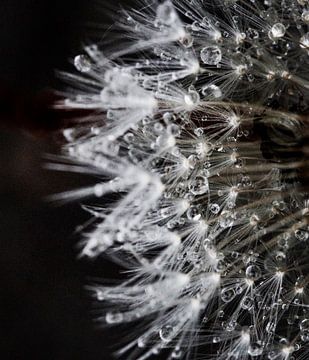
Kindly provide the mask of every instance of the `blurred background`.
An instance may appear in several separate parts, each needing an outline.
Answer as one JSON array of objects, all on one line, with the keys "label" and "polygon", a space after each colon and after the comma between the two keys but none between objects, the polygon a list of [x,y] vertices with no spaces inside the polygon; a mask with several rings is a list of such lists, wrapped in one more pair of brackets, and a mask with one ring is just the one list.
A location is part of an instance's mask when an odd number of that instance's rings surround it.
[{"label": "blurred background", "polygon": [[55,74],[55,70],[72,70],[71,59],[80,52],[83,40],[91,38],[94,23],[106,26],[107,20],[106,3],[83,0],[22,0],[1,0],[0,6],[0,198],[0,262],[1,266],[0,313],[0,360],[37,359],[50,360],[111,359],[110,337],[112,332],[102,332],[93,322],[94,317],[92,303],[83,287],[95,276],[111,277],[115,272],[112,266],[95,262],[77,261],[77,244],[80,236],[74,232],[76,227],[88,219],[88,215],[80,209],[78,203],[57,207],[44,200],[47,195],[73,188],[92,180],[78,175],[53,173],[44,169],[45,154],[60,154],[59,146],[54,140],[53,133],[62,127],[62,116],[50,108],[54,98],[53,90],[62,86]]}]

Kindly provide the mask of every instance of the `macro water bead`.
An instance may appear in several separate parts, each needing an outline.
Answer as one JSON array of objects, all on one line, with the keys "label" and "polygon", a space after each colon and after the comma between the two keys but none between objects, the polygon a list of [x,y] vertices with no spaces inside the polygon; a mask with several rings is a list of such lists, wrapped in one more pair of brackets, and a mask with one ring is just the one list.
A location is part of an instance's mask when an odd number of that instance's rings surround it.
[{"label": "macro water bead", "polygon": [[308,2],[304,0],[232,0],[177,0],[149,1],[143,0],[115,15],[113,30],[99,45],[90,44],[74,59],[75,69],[72,74],[62,74],[69,85],[66,99],[56,105],[67,110],[78,109],[82,115],[63,134],[67,142],[63,149],[62,163],[53,165],[54,169],[93,174],[96,184],[54,196],[57,201],[81,200],[90,220],[81,229],[81,255],[101,264],[112,261],[119,270],[118,279],[95,280],[89,287],[94,296],[99,325],[119,326],[118,357],[131,360],[161,359],[244,360],[309,360],[309,200],[308,196],[309,74]]},{"label": "macro water bead", "polygon": [[201,50],[201,59],[204,64],[211,65],[218,65],[222,58],[222,54],[220,48],[217,46],[208,46],[210,47],[206,47]]},{"label": "macro water bead", "polygon": [[269,34],[271,39],[277,39],[283,37],[285,34],[286,29],[284,25],[281,23],[277,23],[272,26],[272,27]]}]

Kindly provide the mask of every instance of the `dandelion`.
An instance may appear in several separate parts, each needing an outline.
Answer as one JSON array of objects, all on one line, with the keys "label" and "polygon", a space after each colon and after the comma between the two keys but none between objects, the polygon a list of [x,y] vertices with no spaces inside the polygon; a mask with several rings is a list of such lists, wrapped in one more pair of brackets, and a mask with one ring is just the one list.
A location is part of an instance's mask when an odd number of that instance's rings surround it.
[{"label": "dandelion", "polygon": [[[96,258],[103,254],[127,270],[127,276],[111,285],[97,283],[90,288],[101,306],[99,321],[110,326],[133,322],[142,324],[118,352],[126,359],[144,360],[161,353],[168,359],[261,359],[307,359],[309,355],[309,245],[309,206],[306,182],[308,171],[308,130],[309,92],[308,3],[304,0],[265,1],[209,0],[166,0],[160,3],[145,1],[141,9],[124,11],[115,26],[120,36],[120,46],[108,47],[88,46],[73,61],[80,75],[63,74],[72,85],[60,107],[91,110],[91,114],[63,133],[68,141],[64,149],[64,157],[76,163],[72,166],[57,164],[53,168],[92,173],[100,178],[95,186],[64,193],[56,196],[57,201],[94,197],[96,206],[85,206],[95,225],[85,230],[81,255]],[[106,194],[116,194],[114,201],[106,202]]]}]

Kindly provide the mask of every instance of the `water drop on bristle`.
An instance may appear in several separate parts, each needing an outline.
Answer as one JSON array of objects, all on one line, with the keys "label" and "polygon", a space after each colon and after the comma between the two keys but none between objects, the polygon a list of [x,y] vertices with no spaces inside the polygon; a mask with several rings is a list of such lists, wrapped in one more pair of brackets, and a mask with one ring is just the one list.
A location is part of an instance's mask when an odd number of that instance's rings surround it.
[{"label": "water drop on bristle", "polygon": [[285,26],[281,23],[277,23],[275,24],[274,24],[269,32],[269,38],[273,40],[278,39],[284,36],[286,31],[286,30]]},{"label": "water drop on bristle", "polygon": [[89,72],[91,69],[91,63],[89,59],[86,55],[79,55],[74,58],[74,64],[77,70],[83,73]]},{"label": "water drop on bristle", "polygon": [[222,54],[221,49],[217,46],[209,46],[203,48],[200,53],[201,59],[204,64],[211,65],[218,65],[222,59]]}]

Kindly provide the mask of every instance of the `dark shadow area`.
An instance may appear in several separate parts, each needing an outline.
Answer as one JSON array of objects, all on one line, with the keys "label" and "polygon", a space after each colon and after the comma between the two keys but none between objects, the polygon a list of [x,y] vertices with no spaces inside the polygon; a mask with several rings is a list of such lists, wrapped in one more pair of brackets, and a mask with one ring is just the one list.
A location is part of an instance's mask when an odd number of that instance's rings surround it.
[{"label": "dark shadow area", "polygon": [[0,195],[0,228],[1,232],[0,243],[1,284],[0,301],[0,360],[38,359],[51,360],[106,360],[111,359],[109,335],[114,331],[101,332],[94,323],[93,305],[84,287],[94,276],[112,277],[116,270],[109,264],[77,261],[79,235],[74,233],[75,227],[89,219],[78,203],[59,207],[53,206],[44,200],[47,195],[73,188],[94,181],[89,178],[51,172],[43,169],[44,157],[47,153],[57,154],[61,150],[53,141],[51,134],[61,126],[61,117],[54,115],[50,110],[54,95],[53,90],[61,86],[55,75],[55,69],[70,69],[69,60],[80,51],[82,40],[88,38],[85,24],[100,19],[102,25],[108,16],[104,12],[104,1],[96,3],[83,0],[57,0],[51,1],[21,0],[2,0],[0,4]]}]

